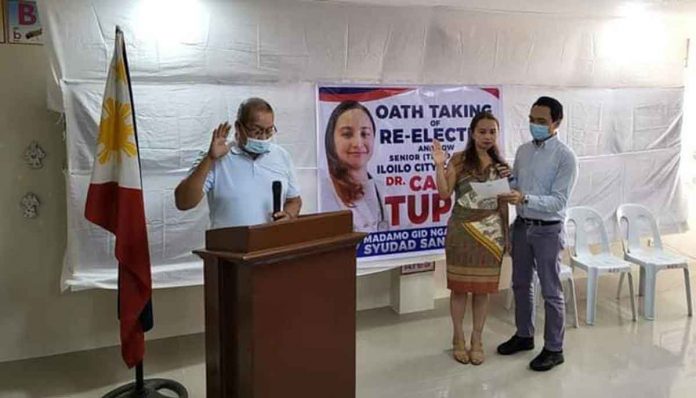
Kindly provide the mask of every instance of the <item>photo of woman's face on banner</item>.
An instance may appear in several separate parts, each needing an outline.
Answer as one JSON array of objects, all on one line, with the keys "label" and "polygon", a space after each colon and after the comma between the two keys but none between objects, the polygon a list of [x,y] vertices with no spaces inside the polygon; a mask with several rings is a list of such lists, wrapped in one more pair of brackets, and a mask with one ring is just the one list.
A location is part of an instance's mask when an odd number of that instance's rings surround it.
[{"label": "photo of woman's face on banner", "polygon": [[369,266],[368,261],[408,257],[443,252],[447,219],[452,205],[450,198],[440,198],[435,182],[435,168],[431,156],[432,141],[437,138],[449,154],[462,150],[466,142],[470,120],[477,112],[490,111],[500,119],[500,92],[498,88],[431,86],[402,88],[390,87],[332,87],[319,86],[318,91],[318,123],[317,140],[319,175],[319,212],[349,210],[353,213],[354,230],[368,233],[358,251],[361,266]]}]

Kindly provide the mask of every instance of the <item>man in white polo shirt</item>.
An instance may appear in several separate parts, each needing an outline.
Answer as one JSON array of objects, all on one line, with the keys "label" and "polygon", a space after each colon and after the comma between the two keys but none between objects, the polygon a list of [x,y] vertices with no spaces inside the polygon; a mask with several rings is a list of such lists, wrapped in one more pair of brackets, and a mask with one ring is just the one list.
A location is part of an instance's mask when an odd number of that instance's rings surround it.
[{"label": "man in white polo shirt", "polygon": [[[187,210],[195,207],[206,193],[210,210],[211,228],[218,228],[266,223],[272,221],[288,220],[298,216],[302,203],[291,157],[285,149],[270,141],[276,131],[273,110],[265,100],[258,98],[249,98],[240,105],[235,123],[235,142],[228,143],[227,138],[231,129],[230,123],[221,123],[214,131],[210,146],[207,153],[203,153],[193,166],[190,173],[177,187],[175,191],[176,206],[180,210]],[[273,214],[273,202],[272,185],[275,180],[282,183],[281,200],[283,206],[280,212]]]}]

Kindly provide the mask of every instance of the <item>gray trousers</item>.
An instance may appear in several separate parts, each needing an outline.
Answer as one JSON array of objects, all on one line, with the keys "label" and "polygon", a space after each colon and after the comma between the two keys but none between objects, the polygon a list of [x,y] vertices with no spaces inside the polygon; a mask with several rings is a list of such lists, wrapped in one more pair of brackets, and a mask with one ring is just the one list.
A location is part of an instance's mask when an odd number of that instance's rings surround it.
[{"label": "gray trousers", "polygon": [[533,276],[535,268],[539,279],[545,306],[545,349],[552,351],[562,351],[565,328],[565,304],[560,275],[561,253],[564,246],[564,232],[562,223],[547,226],[527,225],[517,218],[512,229],[512,256],[513,264],[512,281],[515,300],[515,318],[517,330],[516,334],[520,337],[533,337],[535,332],[534,321],[534,305]]}]

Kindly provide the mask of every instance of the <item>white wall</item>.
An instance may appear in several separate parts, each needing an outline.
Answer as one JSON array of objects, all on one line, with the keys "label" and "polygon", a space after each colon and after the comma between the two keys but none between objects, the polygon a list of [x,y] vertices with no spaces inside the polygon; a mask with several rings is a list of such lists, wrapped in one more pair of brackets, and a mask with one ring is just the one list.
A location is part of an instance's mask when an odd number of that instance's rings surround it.
[{"label": "white wall", "polygon": [[[203,206],[182,216],[172,205],[172,189],[186,172],[200,149],[206,148],[210,131],[219,121],[228,119],[240,100],[252,93],[266,98],[276,105],[280,141],[295,160],[307,212],[316,211],[316,165],[313,85],[317,81],[504,84],[504,128],[507,154],[511,156],[518,144],[528,138],[526,117],[530,101],[542,93],[556,96],[568,105],[562,135],[582,158],[578,193],[592,192],[579,203],[597,206],[607,219],[621,201],[636,201],[660,210],[674,231],[685,221],[680,191],[669,187],[676,180],[678,163],[674,155],[679,145],[685,40],[682,19],[637,13],[621,18],[498,12],[427,7],[378,7],[323,3],[175,1],[166,9],[161,1],[116,3],[112,1],[56,0],[43,3],[58,77],[61,81],[68,123],[69,214],[81,214],[91,168],[94,133],[99,117],[101,87],[106,71],[114,25],[119,24],[126,34],[138,107],[145,190],[153,263],[153,281],[157,287],[200,282],[200,262],[188,253],[199,245],[207,221]],[[68,246],[71,286],[93,286],[95,270],[114,269],[107,235],[79,217],[69,217]],[[116,273],[101,272],[114,282]],[[650,175],[651,170],[665,170],[659,175]],[[594,183],[604,189],[598,192],[591,188]],[[647,152],[659,148],[659,155]]]},{"label": "white wall", "polygon": [[692,22],[689,36],[691,37],[688,64],[685,81],[684,126],[682,153],[682,177],[686,189],[689,202],[689,223],[692,230],[696,225],[696,133],[696,94],[696,16]]},{"label": "white wall", "polygon": [[[271,29],[257,42],[257,36],[239,39],[256,45],[249,52],[250,65],[244,70],[219,63],[216,78],[229,83],[256,79],[270,81],[322,79],[377,82],[524,84],[595,87],[672,87],[682,85],[680,50],[685,38],[683,17],[672,17],[644,26],[642,33],[663,25],[664,31],[649,46],[641,41],[647,36],[640,34],[633,39],[622,34],[624,28],[641,26],[616,19],[562,17],[549,22],[549,16],[461,11],[446,9],[417,8],[391,9],[373,6],[323,5],[312,4],[299,6],[286,2],[235,3],[235,14],[230,17],[230,30],[236,23]],[[0,45],[0,87],[4,88],[0,104],[0,163],[1,181],[8,182],[0,194],[0,207],[5,220],[0,226],[0,361],[94,348],[118,343],[114,293],[107,290],[62,294],[58,290],[66,227],[64,179],[61,170],[66,156],[56,115],[46,111],[44,82],[47,59],[41,47]],[[200,332],[203,326],[202,287],[159,290],[154,293],[156,326],[149,338]],[[358,308],[388,305],[390,278],[386,273],[360,280]],[[48,153],[44,170],[30,171],[22,162],[22,152],[32,139],[37,139]],[[162,65],[141,64],[140,77],[176,76],[178,59],[167,59],[166,48],[159,47]],[[17,205],[22,195],[30,190],[38,194],[43,203],[38,220],[23,220]],[[99,78],[108,52],[103,45],[81,50],[94,54],[95,65],[78,64],[69,66]],[[98,1],[101,9],[134,3]],[[96,29],[92,23],[68,27],[75,31]],[[299,59],[291,53],[299,48],[312,50]],[[444,294],[441,267],[438,276],[438,295]],[[321,47],[306,46],[319,38],[327,39]],[[478,37],[494,37],[485,43],[473,39]],[[323,24],[310,17],[331,21]],[[90,9],[75,11],[90,14]],[[229,70],[243,73],[228,75]],[[295,35],[298,29],[307,35]],[[255,51],[266,45],[263,53]],[[90,4],[76,1],[70,4]]]},{"label": "white wall", "polygon": [[[59,114],[46,111],[45,83],[48,69],[44,47],[1,44],[0,49],[0,85],[2,92],[0,99],[0,180],[3,186],[0,196],[0,212],[4,220],[0,223],[0,361],[39,356],[118,344],[118,325],[115,318],[116,300],[114,291],[95,290],[61,295],[59,284],[66,232],[66,202],[63,169],[65,161],[65,148]],[[198,332],[202,330],[203,314],[202,287],[158,290],[154,295],[156,327],[149,337],[153,338]],[[23,152],[32,140],[37,140],[47,154],[41,170],[30,169],[23,161]],[[38,219],[23,219],[19,203],[26,192],[34,192],[41,201]]]},{"label": "white wall", "polygon": [[[66,221],[66,200],[63,170],[66,161],[60,114],[46,110],[45,82],[48,75],[48,61],[44,47],[0,44],[0,127],[0,179],[4,187],[0,192],[0,214],[4,215],[0,229],[0,362],[88,349],[118,344],[118,324],[116,318],[116,296],[114,291],[92,290],[64,294],[60,292],[60,276],[65,245]],[[146,336],[151,339],[202,332],[204,328],[203,287],[196,287],[154,290],[155,328]],[[358,309],[389,306],[389,272],[358,279]],[[23,162],[24,149],[34,140],[38,141],[47,154],[42,169],[32,170]],[[38,219],[23,219],[19,203],[26,192],[34,192],[41,201]]]}]

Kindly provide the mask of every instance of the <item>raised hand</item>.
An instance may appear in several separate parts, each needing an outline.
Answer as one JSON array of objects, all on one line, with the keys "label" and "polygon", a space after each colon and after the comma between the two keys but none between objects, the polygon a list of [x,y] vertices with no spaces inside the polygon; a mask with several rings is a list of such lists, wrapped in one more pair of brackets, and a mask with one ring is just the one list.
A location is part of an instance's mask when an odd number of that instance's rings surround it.
[{"label": "raised hand", "polygon": [[212,160],[218,159],[226,155],[229,151],[231,145],[227,143],[227,138],[231,129],[231,125],[227,122],[223,122],[215,129],[214,129],[208,155]]},{"label": "raised hand", "polygon": [[445,150],[443,150],[441,143],[437,140],[433,140],[433,145],[431,153],[436,166],[444,166],[447,159],[447,154]]}]

